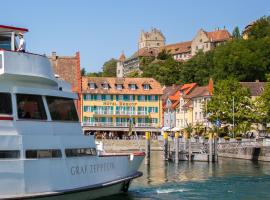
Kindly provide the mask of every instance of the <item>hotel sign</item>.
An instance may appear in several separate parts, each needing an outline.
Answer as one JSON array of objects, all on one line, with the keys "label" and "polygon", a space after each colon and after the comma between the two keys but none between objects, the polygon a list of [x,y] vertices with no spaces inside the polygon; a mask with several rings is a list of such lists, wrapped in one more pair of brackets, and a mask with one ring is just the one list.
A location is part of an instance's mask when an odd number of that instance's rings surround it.
[{"label": "hotel sign", "polygon": [[111,102],[107,101],[102,103],[104,104],[102,105],[107,106],[135,106],[138,104],[135,102],[121,102],[123,101],[117,102]]}]

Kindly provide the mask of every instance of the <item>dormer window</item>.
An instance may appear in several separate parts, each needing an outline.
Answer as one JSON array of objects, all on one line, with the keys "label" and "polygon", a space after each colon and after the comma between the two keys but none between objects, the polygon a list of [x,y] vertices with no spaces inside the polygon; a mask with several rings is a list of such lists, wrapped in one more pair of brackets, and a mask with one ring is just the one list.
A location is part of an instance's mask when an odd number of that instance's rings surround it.
[{"label": "dormer window", "polygon": [[123,85],[122,84],[118,84],[116,85],[117,89],[118,90],[122,90],[123,89]]},{"label": "dormer window", "polygon": [[149,84],[145,84],[143,85],[144,89],[145,90],[150,90],[150,85]]},{"label": "dormer window", "polygon": [[96,84],[93,82],[89,82],[88,85],[89,88],[92,89],[96,89]]},{"label": "dormer window", "polygon": [[109,90],[107,89],[109,89],[109,84],[105,82],[105,83],[102,84],[103,89]]},{"label": "dormer window", "polygon": [[134,90],[136,90],[136,84],[129,84],[129,89]]}]

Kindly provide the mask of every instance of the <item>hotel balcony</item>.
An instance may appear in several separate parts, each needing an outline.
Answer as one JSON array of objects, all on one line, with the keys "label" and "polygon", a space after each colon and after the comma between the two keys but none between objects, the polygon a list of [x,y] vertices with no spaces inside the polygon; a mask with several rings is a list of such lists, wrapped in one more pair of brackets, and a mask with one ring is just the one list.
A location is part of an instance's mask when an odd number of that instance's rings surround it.
[{"label": "hotel balcony", "polygon": [[[113,122],[85,122],[84,121],[83,126],[101,127],[129,127],[129,123],[127,122],[115,122],[117,123]],[[136,128],[137,127],[157,127],[158,125],[154,123],[137,123],[133,126]]]},{"label": "hotel balcony", "polygon": [[94,111],[94,116],[116,116],[114,115],[126,117],[135,116],[148,116],[150,113],[146,111],[127,111],[115,110],[117,111],[109,110],[96,110],[98,111]]}]

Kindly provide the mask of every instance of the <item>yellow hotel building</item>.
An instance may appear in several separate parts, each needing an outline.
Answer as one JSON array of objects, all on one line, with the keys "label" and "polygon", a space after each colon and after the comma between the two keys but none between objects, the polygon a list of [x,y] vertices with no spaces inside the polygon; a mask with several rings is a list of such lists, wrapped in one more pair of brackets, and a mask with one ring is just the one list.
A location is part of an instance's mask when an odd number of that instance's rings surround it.
[{"label": "yellow hotel building", "polygon": [[161,99],[162,91],[161,85],[155,80],[151,78],[126,78],[104,77],[82,77],[82,111],[83,127],[85,131],[113,132],[119,134],[127,133],[131,130],[141,134],[146,131],[155,132],[159,132],[162,125],[162,103]]}]

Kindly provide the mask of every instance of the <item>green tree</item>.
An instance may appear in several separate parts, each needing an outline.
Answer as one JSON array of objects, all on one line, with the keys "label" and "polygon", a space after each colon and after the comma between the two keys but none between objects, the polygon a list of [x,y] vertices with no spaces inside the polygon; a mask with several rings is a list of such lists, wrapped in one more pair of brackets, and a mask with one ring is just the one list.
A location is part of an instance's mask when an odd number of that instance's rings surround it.
[{"label": "green tree", "polygon": [[238,26],[236,26],[233,31],[232,34],[233,38],[238,39],[242,38],[241,37],[240,31]]},{"label": "green tree", "polygon": [[157,59],[161,60],[165,60],[173,56],[171,56],[171,55],[167,53],[165,49],[164,49],[158,54]]},{"label": "green tree", "polygon": [[144,66],[143,70],[142,77],[153,77],[163,85],[170,85],[175,83],[179,81],[180,73],[181,63],[177,62],[171,57],[167,58],[169,59],[163,60],[156,60],[152,61],[149,65]]},{"label": "green tree", "polygon": [[87,73],[86,76],[91,77],[102,77],[102,72],[89,72],[91,73]]},{"label": "green tree", "polygon": [[112,58],[112,60],[111,58],[108,62],[107,60],[103,65],[103,67],[102,70],[103,68],[102,76],[107,77],[116,77],[116,76],[117,60]]},{"label": "green tree", "polygon": [[188,132],[188,137],[189,139],[192,135],[194,128],[192,124],[190,123],[188,123],[186,127],[184,129],[187,134]]},{"label": "green tree", "polygon": [[260,123],[264,124],[262,125],[267,125],[265,124],[270,123],[270,90],[270,75],[268,75],[268,81],[265,86],[264,91],[260,97],[259,98],[257,102],[258,106],[258,116]]},{"label": "green tree", "polygon": [[270,16],[266,16],[262,17],[253,24],[248,34],[249,38],[257,39],[261,38],[268,37],[270,36]]},{"label": "green tree", "polygon": [[81,71],[81,76],[85,76],[86,75],[86,71],[85,68],[82,68]]},{"label": "green tree", "polygon": [[213,123],[214,123],[218,120],[225,124],[234,124],[236,128],[240,123],[245,122],[254,122],[253,106],[250,95],[250,93],[247,88],[242,87],[240,83],[236,79],[230,78],[230,79],[219,81],[215,86],[213,95],[211,99],[204,107],[204,112],[209,114],[208,120]]}]

